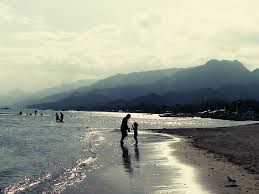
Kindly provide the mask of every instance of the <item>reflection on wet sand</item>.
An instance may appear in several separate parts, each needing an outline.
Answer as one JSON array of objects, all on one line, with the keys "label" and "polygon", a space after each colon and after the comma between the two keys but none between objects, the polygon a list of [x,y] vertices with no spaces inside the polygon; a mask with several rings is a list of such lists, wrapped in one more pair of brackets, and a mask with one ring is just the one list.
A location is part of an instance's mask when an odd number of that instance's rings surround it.
[{"label": "reflection on wet sand", "polygon": [[[173,152],[174,144],[178,142],[177,137],[166,136],[161,134],[141,133],[139,137],[141,144],[137,146],[132,145],[134,141],[132,139],[128,139],[121,147],[119,143],[111,143],[108,147],[106,143],[101,144],[99,150],[97,164],[102,166],[100,169],[87,173],[86,192],[67,192],[63,194],[78,193],[94,193],[99,194],[103,193],[110,194],[138,194],[142,193],[163,194],[167,193],[174,194],[187,194],[191,193],[198,194],[211,194],[199,181],[196,170],[192,167],[184,164],[178,159],[176,154]],[[105,139],[112,140],[114,141],[119,139],[120,134],[108,133],[103,133]]]},{"label": "reflection on wet sand", "polygon": [[[174,151],[171,147],[172,143],[175,143],[181,141],[179,138],[174,137],[174,140],[172,141],[158,142],[156,148],[158,149],[154,151],[157,151],[163,157],[167,159],[160,163],[160,165],[165,166],[172,166],[172,165],[177,168],[178,168],[182,175],[178,177],[178,181],[182,184],[182,187],[176,189],[174,188],[170,185],[165,186],[166,189],[168,193],[171,193],[176,191],[180,193],[182,192],[187,193],[207,194],[211,194],[212,193],[208,191],[203,188],[201,184],[197,181],[197,173],[193,167],[186,165],[182,163],[176,158],[175,157],[173,153]],[[172,182],[176,181],[176,177],[172,176],[174,177],[171,177]],[[163,150],[163,152],[160,151]]]},{"label": "reflection on wet sand", "polygon": [[123,165],[125,169],[125,171],[130,174],[134,173],[133,172],[133,169],[131,165],[131,156],[129,155],[129,151],[127,147],[123,145],[121,145],[122,153],[122,159]]},{"label": "reflection on wet sand", "polygon": [[138,146],[139,145],[135,144],[135,150],[134,148],[135,152],[135,159],[136,161],[140,161],[140,158]]},{"label": "reflection on wet sand", "polygon": [[[125,169],[125,173],[126,172],[132,175],[134,170],[133,166],[132,168],[131,155],[130,156],[129,151],[127,147],[123,145],[121,145],[122,153],[122,159],[123,165]],[[138,145],[135,145],[134,149],[135,153],[135,159],[137,162],[140,161],[140,156],[139,152]]]}]

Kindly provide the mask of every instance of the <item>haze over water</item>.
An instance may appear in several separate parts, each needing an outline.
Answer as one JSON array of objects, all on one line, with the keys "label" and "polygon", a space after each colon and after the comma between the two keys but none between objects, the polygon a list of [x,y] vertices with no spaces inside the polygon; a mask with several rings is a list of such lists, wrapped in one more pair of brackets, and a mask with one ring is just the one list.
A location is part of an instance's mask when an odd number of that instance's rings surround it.
[{"label": "haze over water", "polygon": [[[132,171],[142,173],[148,167],[141,167],[141,164],[153,157],[163,158],[163,152],[160,153],[160,149],[165,150],[169,141],[168,137],[154,137],[143,129],[160,128],[216,127],[230,126],[250,123],[252,122],[240,122],[195,118],[161,118],[157,115],[143,114],[132,114],[131,123],[137,121],[140,126],[140,144],[138,150],[134,150],[132,133],[126,142],[126,150],[121,149],[119,145],[120,133],[119,129],[121,121],[126,113],[92,112],[65,112],[65,123],[55,123],[55,112],[49,111],[38,111],[38,115],[27,116],[27,115],[17,116],[18,111],[0,110],[0,156],[1,160],[0,167],[0,187],[7,193],[17,193],[21,192],[32,193],[55,193],[66,192],[66,189],[70,189],[81,184],[80,188],[80,192],[87,191],[86,187],[88,174],[98,177],[98,173],[101,172],[108,166],[112,168],[124,169],[126,173],[124,177],[118,171],[118,177],[110,177],[111,180],[121,178],[126,181],[131,177],[132,185],[136,190],[132,193],[138,193],[142,187],[138,179],[144,176],[137,173],[129,173]],[[183,178],[184,174],[179,173],[177,169],[182,168],[181,164],[174,163],[177,166],[171,166],[172,173],[176,174],[180,183]],[[125,161],[122,155],[128,152],[137,157],[131,161]],[[158,185],[152,185],[152,180],[149,188],[151,193],[162,189]],[[154,160],[158,163],[170,163],[170,157],[165,161]],[[171,185],[177,184],[167,180],[164,184]],[[148,150],[154,148],[154,154],[148,154]],[[94,184],[91,178],[89,183],[93,188]],[[33,112],[32,110],[25,110],[24,113]],[[130,188],[124,188],[126,193]],[[155,169],[151,173],[157,174]],[[157,172],[163,172],[160,168]],[[106,189],[104,185],[101,189]],[[42,112],[44,116],[39,115]],[[160,142],[166,142],[162,145]]]}]

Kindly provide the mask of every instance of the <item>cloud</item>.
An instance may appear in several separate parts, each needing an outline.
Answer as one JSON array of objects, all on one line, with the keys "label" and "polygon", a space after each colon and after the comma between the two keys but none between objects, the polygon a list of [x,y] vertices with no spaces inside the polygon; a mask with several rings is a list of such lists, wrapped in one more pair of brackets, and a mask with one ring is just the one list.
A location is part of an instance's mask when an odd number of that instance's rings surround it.
[{"label": "cloud", "polygon": [[33,17],[27,17],[22,15],[16,14],[14,10],[9,5],[2,2],[0,2],[0,24],[17,25],[24,25],[29,26],[35,28],[40,28],[43,26],[47,27],[44,25],[42,20],[41,19],[36,17],[32,18]]},{"label": "cloud", "polygon": [[[78,79],[84,76],[104,77],[112,74],[172,67],[184,67],[203,64],[211,58],[226,59],[236,59],[242,61],[251,68],[259,67],[259,59],[257,55],[259,36],[259,26],[255,25],[259,22],[258,1],[250,0],[249,3],[242,0],[217,1],[209,0],[166,0],[162,1],[148,0],[129,2],[127,7],[106,8],[101,8],[105,16],[112,12],[119,11],[118,18],[113,18],[104,22],[99,22],[89,25],[84,25],[87,21],[83,16],[74,21],[83,25],[80,30],[68,30],[52,25],[51,21],[46,21],[39,15],[18,14],[13,7],[0,3],[0,25],[1,29],[0,36],[0,69],[16,76],[15,71],[20,71],[19,73],[25,75],[29,72],[44,78],[48,75],[52,77],[50,80],[54,81],[57,76],[63,79]],[[69,15],[62,19],[67,20],[71,19]]]},{"label": "cloud", "polygon": [[0,2],[0,21],[3,22],[8,22],[8,23],[12,22],[19,19],[17,18],[19,17],[14,16],[16,15],[11,11],[10,7],[5,4]]},{"label": "cloud", "polygon": [[162,22],[162,18],[160,14],[158,13],[147,13],[143,14],[143,13],[139,15],[136,18],[136,24],[141,28],[148,29],[156,26],[157,25],[161,24]]}]

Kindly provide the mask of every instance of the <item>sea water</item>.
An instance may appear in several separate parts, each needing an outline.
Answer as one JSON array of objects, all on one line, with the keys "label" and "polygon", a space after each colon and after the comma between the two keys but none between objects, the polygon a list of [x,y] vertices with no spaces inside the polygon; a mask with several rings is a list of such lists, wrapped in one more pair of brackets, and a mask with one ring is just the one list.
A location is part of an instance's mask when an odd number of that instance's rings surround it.
[{"label": "sea water", "polygon": [[[99,112],[86,112],[68,111],[64,112],[64,123],[57,123],[55,120],[55,112],[51,111],[39,111],[36,116],[33,110],[23,110],[23,115],[18,115],[19,110],[0,110],[0,184],[1,192],[8,193],[59,193],[69,187],[81,182],[87,176],[87,172],[98,168],[102,168],[102,165],[95,165],[95,161],[98,159],[98,155],[92,155],[98,151],[100,143],[104,140],[104,134],[111,130],[119,133],[119,129],[122,119],[127,113]],[[155,114],[147,114],[133,113],[129,125],[134,122],[139,122],[140,130],[163,128],[189,128],[194,127],[198,128],[217,127],[225,127],[253,123],[249,121],[243,122],[218,120],[199,118],[162,118]],[[111,135],[108,141],[119,142],[119,139],[114,139]],[[27,114],[25,113],[32,113],[32,115]]]}]

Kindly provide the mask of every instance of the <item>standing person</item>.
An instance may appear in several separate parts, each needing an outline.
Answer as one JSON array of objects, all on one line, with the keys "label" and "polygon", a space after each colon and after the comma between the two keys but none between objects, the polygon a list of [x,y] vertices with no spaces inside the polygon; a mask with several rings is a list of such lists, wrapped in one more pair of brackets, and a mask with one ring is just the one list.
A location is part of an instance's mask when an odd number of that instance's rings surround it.
[{"label": "standing person", "polygon": [[132,126],[132,127],[134,131],[134,138],[137,146],[138,142],[138,138],[137,140],[138,132],[138,123],[136,122],[134,122]]},{"label": "standing person", "polygon": [[37,110],[35,110],[35,115],[37,115]]},{"label": "standing person", "polygon": [[130,130],[128,126],[128,121],[131,117],[130,113],[129,115],[128,113],[127,116],[123,118],[121,126],[121,132],[122,136],[120,142],[122,146],[124,143],[123,141],[125,137],[127,137],[128,134],[127,131],[130,132]]},{"label": "standing person", "polygon": [[56,122],[60,122],[60,119],[58,114],[56,113],[55,117],[56,115]]},{"label": "standing person", "polygon": [[63,122],[64,118],[64,115],[61,111],[60,113],[60,122]]}]

